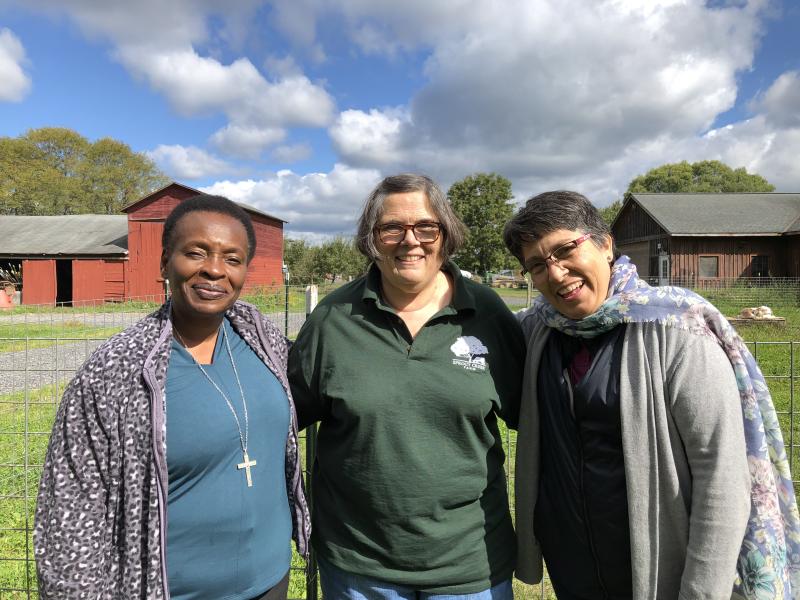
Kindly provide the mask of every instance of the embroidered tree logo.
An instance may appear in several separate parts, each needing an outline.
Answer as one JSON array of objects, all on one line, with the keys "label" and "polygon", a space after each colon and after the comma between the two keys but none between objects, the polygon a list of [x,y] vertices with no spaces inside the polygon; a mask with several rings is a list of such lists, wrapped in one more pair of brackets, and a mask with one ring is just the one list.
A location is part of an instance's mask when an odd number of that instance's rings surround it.
[{"label": "embroidered tree logo", "polygon": [[475,361],[475,356],[484,354],[488,354],[488,350],[479,339],[473,336],[460,336],[450,348],[455,355],[460,357],[464,357],[471,362]]}]

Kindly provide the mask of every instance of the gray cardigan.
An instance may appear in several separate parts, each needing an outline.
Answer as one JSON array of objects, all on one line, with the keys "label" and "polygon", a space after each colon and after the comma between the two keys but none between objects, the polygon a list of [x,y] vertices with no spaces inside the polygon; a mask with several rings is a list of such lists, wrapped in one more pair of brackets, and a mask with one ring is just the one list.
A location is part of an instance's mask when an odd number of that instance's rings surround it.
[{"label": "gray cardigan", "polygon": [[[715,338],[655,323],[631,323],[626,325],[620,379],[620,408],[630,527],[633,595],[638,600],[721,600],[731,598],[736,563],[750,510],[750,480],[744,440],[741,406],[732,366]],[[538,487],[539,463],[539,423],[536,375],[549,329],[527,312],[519,315],[528,343],[517,447],[515,492],[518,551],[517,578],[529,583],[539,582],[543,575],[541,550],[532,525]]]},{"label": "gray cardigan", "polygon": [[[40,598],[59,600],[78,598],[101,600],[143,598],[153,599],[170,598],[166,575],[167,481],[164,393],[172,334],[168,303],[158,310],[101,345],[74,376],[61,401],[45,461],[36,510],[34,538]],[[282,384],[289,398],[291,422],[286,441],[286,483],[293,523],[293,535],[300,553],[306,555],[310,528],[309,512],[303,492],[296,417],[286,376],[288,341],[255,307],[239,301],[225,313],[234,328]]]}]

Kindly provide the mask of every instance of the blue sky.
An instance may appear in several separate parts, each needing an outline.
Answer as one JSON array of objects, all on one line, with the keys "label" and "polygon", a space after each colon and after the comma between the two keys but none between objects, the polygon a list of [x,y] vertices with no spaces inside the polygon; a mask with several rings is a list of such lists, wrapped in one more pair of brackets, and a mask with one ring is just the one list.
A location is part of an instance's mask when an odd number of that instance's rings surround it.
[{"label": "blue sky", "polygon": [[288,234],[316,239],[351,231],[362,201],[380,177],[401,171],[427,172],[445,186],[470,173],[495,170],[512,180],[517,201],[547,189],[576,188],[602,207],[619,198],[633,177],[668,161],[716,159],[765,175],[781,191],[800,191],[800,5],[792,0],[605,0],[273,0],[188,0],[123,2],[116,0],[0,0],[0,136],[16,136],[33,127],[69,126],[91,140],[110,135],[149,155],[174,180],[246,202],[289,221]]}]

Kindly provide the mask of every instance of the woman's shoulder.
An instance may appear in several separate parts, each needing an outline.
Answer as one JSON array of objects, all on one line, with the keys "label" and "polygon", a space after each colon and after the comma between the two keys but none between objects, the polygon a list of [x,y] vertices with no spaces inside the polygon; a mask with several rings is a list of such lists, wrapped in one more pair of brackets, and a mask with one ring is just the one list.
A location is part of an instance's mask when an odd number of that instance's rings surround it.
[{"label": "woman's shoulder", "polygon": [[165,309],[162,305],[162,307],[133,324],[122,331],[112,336],[99,345],[87,360],[87,364],[99,362],[109,368],[117,364],[126,365],[137,362],[143,363],[146,357],[158,342],[166,322]]},{"label": "woman's shoulder", "polygon": [[505,318],[513,318],[513,313],[508,305],[502,297],[492,288],[487,285],[469,279],[462,276],[461,281],[465,291],[472,296],[475,306],[475,310],[479,313],[486,316],[497,314]]},{"label": "woman's shoulder", "polygon": [[690,328],[662,322],[627,322],[624,342],[628,353],[642,353],[654,360],[658,359],[668,369],[686,361],[702,364],[709,360],[728,362],[722,342],[710,329],[697,327]]},{"label": "woman's shoulder", "polygon": [[366,281],[366,274],[355,279],[340,286],[326,294],[324,298],[319,301],[318,306],[331,306],[351,304],[361,300],[365,291]]}]

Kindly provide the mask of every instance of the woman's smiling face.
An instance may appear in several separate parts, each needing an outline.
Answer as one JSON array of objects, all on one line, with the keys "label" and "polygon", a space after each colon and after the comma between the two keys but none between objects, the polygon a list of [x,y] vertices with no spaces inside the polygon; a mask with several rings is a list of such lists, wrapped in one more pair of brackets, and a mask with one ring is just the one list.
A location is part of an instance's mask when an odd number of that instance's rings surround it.
[{"label": "woman's smiling face", "polygon": [[[594,238],[588,239],[577,245],[567,258],[561,259],[557,265],[548,260],[545,271],[539,276],[532,275],[533,284],[551,305],[562,314],[574,320],[579,320],[596,312],[607,297],[611,274],[611,263],[613,259],[612,242],[610,237],[606,237],[600,247],[596,244]],[[547,257],[555,250],[563,245],[580,238],[584,232],[576,230],[557,229],[544,235],[535,241],[524,243],[522,250],[525,265],[530,265]]]},{"label": "woman's smiling face", "polygon": [[[403,240],[394,244],[381,242],[376,233],[376,246],[381,256],[377,264],[382,276],[382,286],[390,287],[406,294],[419,292],[434,284],[437,275],[443,263],[441,249],[444,232],[440,233],[439,237],[435,242],[422,244],[415,238],[413,231],[408,229]],[[384,201],[381,216],[377,223],[378,227],[391,223],[403,225],[412,225],[422,222],[438,222],[438,218],[433,212],[423,191],[410,192],[390,194]]]},{"label": "woman's smiling face", "polygon": [[180,317],[188,320],[212,318],[219,318],[238,298],[247,276],[248,242],[246,229],[242,223],[227,214],[205,211],[194,211],[186,214],[176,223],[170,246],[162,255],[161,264],[162,276],[169,279],[174,312]]}]

